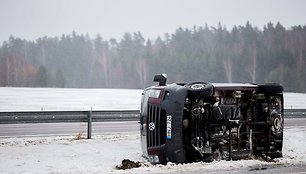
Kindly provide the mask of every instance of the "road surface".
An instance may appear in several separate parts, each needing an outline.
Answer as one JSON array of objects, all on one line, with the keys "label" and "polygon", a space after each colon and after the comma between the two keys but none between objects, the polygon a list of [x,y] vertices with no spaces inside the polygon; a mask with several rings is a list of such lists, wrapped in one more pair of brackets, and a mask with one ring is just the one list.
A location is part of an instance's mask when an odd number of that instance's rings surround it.
[{"label": "road surface", "polygon": [[[87,123],[31,123],[29,124],[0,124],[0,137],[14,137],[37,136],[45,136],[66,135],[75,135],[81,133],[87,135]],[[137,121],[127,121],[123,122],[94,122],[92,125],[92,135],[99,135],[113,133],[135,132],[139,132],[139,125]]]}]

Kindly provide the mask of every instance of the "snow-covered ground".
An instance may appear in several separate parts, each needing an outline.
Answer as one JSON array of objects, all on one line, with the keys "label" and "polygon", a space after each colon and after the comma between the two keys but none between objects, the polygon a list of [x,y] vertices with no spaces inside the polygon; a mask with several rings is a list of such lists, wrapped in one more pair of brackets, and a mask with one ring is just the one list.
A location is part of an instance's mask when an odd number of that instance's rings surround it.
[{"label": "snow-covered ground", "polygon": [[130,109],[133,110],[139,109],[142,90],[128,89],[93,89],[71,88],[22,88],[0,87],[0,112],[7,111],[38,111],[45,110],[43,111],[82,110],[126,110]]},{"label": "snow-covered ground", "polygon": [[305,109],[306,107],[306,94],[304,93],[284,93],[284,105],[285,109]]},{"label": "snow-covered ground", "polygon": [[[245,169],[247,171],[252,168],[260,168],[260,166],[281,166],[306,165],[306,127],[301,127],[297,128],[290,128],[285,129],[284,138],[284,146],[283,151],[284,157],[276,160],[276,162],[267,162],[256,160],[222,161],[215,161],[211,163],[200,162],[188,164],[177,164],[169,163],[165,166],[161,165],[151,165],[141,156],[141,152],[139,134],[132,133],[128,134],[113,134],[96,136],[89,140],[86,139],[76,140],[72,137],[48,137],[8,138],[0,139],[0,173],[180,173],[185,172],[190,173],[194,171],[200,172],[209,171],[217,171],[224,172]],[[143,165],[143,167],[126,170],[118,170],[114,167],[120,164],[123,159],[129,159],[135,161],[140,161]]]}]

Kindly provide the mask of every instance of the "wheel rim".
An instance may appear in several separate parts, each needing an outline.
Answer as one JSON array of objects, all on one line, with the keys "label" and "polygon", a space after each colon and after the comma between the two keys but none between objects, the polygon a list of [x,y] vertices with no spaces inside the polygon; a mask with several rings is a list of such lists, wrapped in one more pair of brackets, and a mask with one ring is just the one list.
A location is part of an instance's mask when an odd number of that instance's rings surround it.
[{"label": "wheel rim", "polygon": [[283,122],[282,118],[280,114],[275,115],[272,119],[272,125],[271,129],[272,127],[272,132],[273,134],[279,136],[277,135],[281,135],[282,132]]},{"label": "wheel rim", "polygon": [[278,117],[274,119],[274,126],[275,130],[280,131],[282,126],[282,122],[281,118]]},{"label": "wheel rim", "polygon": [[207,85],[198,83],[196,84],[192,84],[190,87],[190,88],[195,90],[200,89],[206,88],[204,87]]}]

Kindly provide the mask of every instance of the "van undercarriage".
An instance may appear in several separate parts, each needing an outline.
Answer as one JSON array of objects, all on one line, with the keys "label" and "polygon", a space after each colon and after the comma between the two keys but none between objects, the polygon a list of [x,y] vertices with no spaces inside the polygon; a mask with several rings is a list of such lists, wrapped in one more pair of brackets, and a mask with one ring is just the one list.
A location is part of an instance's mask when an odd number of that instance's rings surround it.
[{"label": "van undercarriage", "polygon": [[254,155],[268,155],[281,156],[283,120],[282,119],[282,96],[266,96],[262,94],[253,93],[253,91],[218,91],[217,95],[211,98],[187,98],[185,103],[183,121],[183,127],[184,147],[186,151],[187,162],[203,160],[203,161],[222,160],[232,160],[246,158],[250,158]]}]

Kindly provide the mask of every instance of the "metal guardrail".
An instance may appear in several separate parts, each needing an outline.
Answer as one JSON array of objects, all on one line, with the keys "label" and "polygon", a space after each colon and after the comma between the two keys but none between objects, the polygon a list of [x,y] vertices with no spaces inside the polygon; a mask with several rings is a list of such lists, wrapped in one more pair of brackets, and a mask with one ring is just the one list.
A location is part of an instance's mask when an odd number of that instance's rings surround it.
[{"label": "metal guardrail", "polygon": [[93,122],[114,121],[118,120],[122,121],[127,120],[139,120],[139,110],[119,110],[115,111],[48,111],[26,112],[0,112],[0,124],[15,124],[22,123],[49,123],[70,122],[87,122],[90,115]]},{"label": "metal guardrail", "polygon": [[306,109],[284,109],[284,114],[285,118],[302,118],[302,117],[306,118]]},{"label": "metal guardrail", "polygon": [[8,124],[31,123],[49,123],[72,122],[88,122],[87,134],[87,138],[90,139],[92,130],[92,122],[115,121],[134,121],[139,120],[139,110],[128,110],[106,111],[93,111],[48,111],[26,112],[0,112],[0,124]]}]

